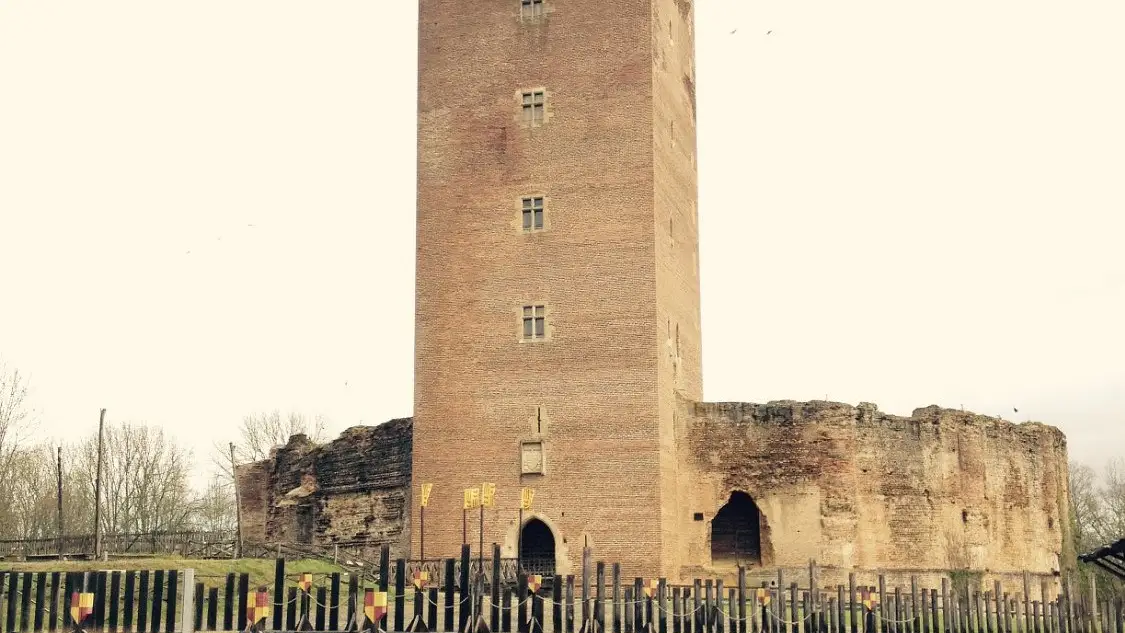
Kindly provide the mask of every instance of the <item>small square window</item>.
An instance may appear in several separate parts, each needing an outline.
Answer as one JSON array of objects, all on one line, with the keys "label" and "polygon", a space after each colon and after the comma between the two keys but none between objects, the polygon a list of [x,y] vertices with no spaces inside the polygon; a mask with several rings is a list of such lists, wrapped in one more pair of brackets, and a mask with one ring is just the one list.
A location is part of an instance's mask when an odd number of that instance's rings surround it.
[{"label": "small square window", "polygon": [[544,201],[542,197],[535,197],[533,198],[523,198],[522,203],[522,227],[524,231],[531,231],[543,229]]},{"label": "small square window", "polygon": [[536,18],[542,16],[544,5],[544,0],[520,0],[521,4],[521,17],[526,18]]},{"label": "small square window", "polygon": [[533,306],[524,306],[522,316],[522,336],[524,340],[540,340],[545,338],[545,306],[539,305]]},{"label": "small square window", "polygon": [[522,93],[522,115],[525,123],[532,126],[539,126],[544,122],[545,100],[545,93],[542,91],[526,91]]}]

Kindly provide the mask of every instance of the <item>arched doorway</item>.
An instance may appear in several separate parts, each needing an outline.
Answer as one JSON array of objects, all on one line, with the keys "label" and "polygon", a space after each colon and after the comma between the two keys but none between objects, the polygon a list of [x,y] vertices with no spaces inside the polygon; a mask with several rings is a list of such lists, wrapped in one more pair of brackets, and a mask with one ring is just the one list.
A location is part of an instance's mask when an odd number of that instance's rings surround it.
[{"label": "arched doorway", "polygon": [[541,574],[545,576],[553,576],[555,572],[556,545],[554,536],[551,530],[542,520],[532,518],[525,523],[520,533],[520,565],[524,571],[530,574]]},{"label": "arched doorway", "polygon": [[711,528],[711,551],[712,563],[762,564],[762,515],[760,509],[749,495],[740,491],[734,491],[729,500],[713,518]]}]

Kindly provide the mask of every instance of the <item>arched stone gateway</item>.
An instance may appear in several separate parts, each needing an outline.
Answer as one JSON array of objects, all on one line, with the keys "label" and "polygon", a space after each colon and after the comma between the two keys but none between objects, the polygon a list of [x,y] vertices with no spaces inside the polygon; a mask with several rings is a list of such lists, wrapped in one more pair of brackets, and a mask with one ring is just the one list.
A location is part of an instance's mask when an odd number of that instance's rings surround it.
[{"label": "arched stone gateway", "polygon": [[761,510],[749,495],[741,491],[733,491],[729,500],[717,513],[711,523],[711,552],[712,564],[762,565],[764,554],[769,553],[768,540],[768,531]]},{"label": "arched stone gateway", "polygon": [[541,574],[545,576],[554,576],[556,568],[556,545],[554,535],[546,523],[533,517],[525,523],[521,531],[520,546],[520,556],[522,569],[530,574]]}]

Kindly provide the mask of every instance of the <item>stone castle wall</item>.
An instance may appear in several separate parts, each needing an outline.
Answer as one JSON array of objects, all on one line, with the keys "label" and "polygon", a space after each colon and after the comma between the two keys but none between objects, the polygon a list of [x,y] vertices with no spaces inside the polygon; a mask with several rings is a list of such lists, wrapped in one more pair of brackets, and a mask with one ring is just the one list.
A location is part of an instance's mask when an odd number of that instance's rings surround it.
[{"label": "stone castle wall", "polygon": [[238,478],[242,503],[243,536],[247,542],[268,543],[289,543],[320,546],[359,544],[361,554],[373,555],[384,544],[390,545],[392,557],[408,557],[411,496],[412,419],[395,419],[377,426],[352,427],[330,443],[318,445],[301,436],[294,436],[287,445],[274,451],[271,459],[239,467]]},{"label": "stone castle wall", "polygon": [[[979,582],[1001,581],[1007,586],[1021,586],[1025,570],[1031,573],[1036,594],[1043,580],[1055,592],[1060,560],[1070,560],[1066,441],[1057,429],[1037,423],[1016,424],[970,413],[930,407],[915,410],[910,418],[886,415],[867,403],[857,407],[830,402],[700,403],[681,400],[676,413],[676,550],[664,552],[667,577],[681,581],[708,577],[735,578],[737,562],[749,564],[752,584],[775,577],[776,569],[784,568],[787,580],[807,583],[807,564],[813,559],[821,566],[820,584],[846,583],[848,572],[857,572],[860,584],[875,584],[876,573],[886,573],[888,583],[907,585],[913,575],[925,586],[937,586],[949,570],[966,570]],[[317,446],[297,435],[270,460],[239,468],[245,538],[249,541],[309,543],[319,545],[363,543],[372,556],[380,544],[391,544],[393,557],[410,557],[412,419],[401,419],[377,426],[351,428],[331,443]],[[747,494],[759,508],[760,560],[734,560],[714,555],[712,533],[717,514],[736,490]],[[516,532],[509,491],[504,491],[496,515],[505,519],[504,531],[485,541],[500,540],[510,556]],[[600,510],[608,526],[622,510],[610,505]],[[608,555],[593,542],[595,558],[631,564]]]},{"label": "stone castle wall", "polygon": [[868,403],[856,407],[830,402],[716,403],[681,402],[677,417],[677,444],[680,455],[680,505],[685,508],[680,525],[685,546],[679,552],[680,569],[685,576],[730,574],[734,562],[712,560],[711,523],[735,490],[748,494],[759,508],[762,564],[799,569],[810,561],[842,571],[858,569],[930,575],[951,569],[965,569],[1001,579],[1025,571],[1050,577],[1069,556],[1064,544],[1069,543],[1067,459],[1065,436],[1055,428],[1036,423],[1016,424],[970,413],[930,407],[915,410],[910,418],[884,414]]},{"label": "stone castle wall", "polygon": [[266,542],[267,526],[271,494],[270,495],[269,477],[273,463],[269,461],[261,461],[235,467],[236,478],[240,499],[242,538],[248,542]]}]

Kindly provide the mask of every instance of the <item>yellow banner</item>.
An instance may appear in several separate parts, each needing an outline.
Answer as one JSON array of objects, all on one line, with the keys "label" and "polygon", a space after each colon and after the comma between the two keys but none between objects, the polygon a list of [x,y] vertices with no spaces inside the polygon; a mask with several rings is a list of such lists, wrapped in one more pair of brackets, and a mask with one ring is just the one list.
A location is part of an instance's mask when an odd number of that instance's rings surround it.
[{"label": "yellow banner", "polygon": [[491,508],[494,506],[495,492],[496,488],[494,483],[483,483],[481,487],[481,506],[485,508]]},{"label": "yellow banner", "polygon": [[529,510],[531,509],[534,496],[534,489],[526,487],[521,490],[521,509],[525,510]]},{"label": "yellow banner", "polygon": [[480,492],[479,488],[468,488],[464,490],[464,509],[470,509],[478,507],[480,503]]},{"label": "yellow banner", "polygon": [[429,499],[431,495],[433,484],[431,483],[423,483],[421,489],[421,507],[427,507]]}]

